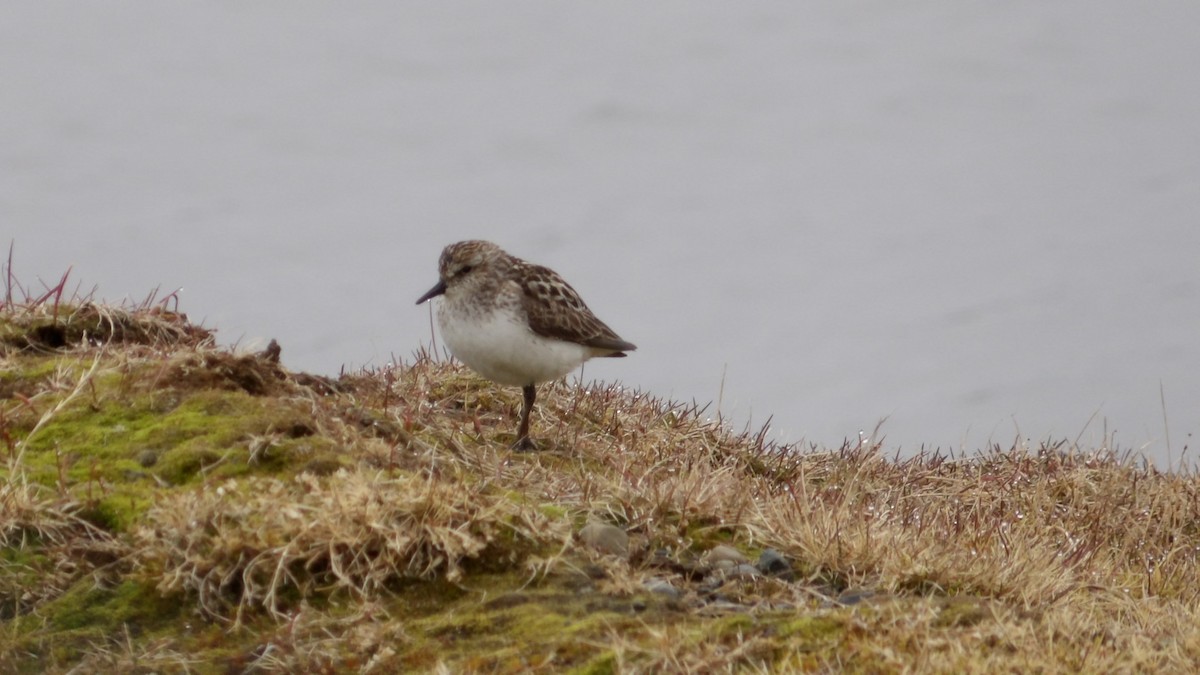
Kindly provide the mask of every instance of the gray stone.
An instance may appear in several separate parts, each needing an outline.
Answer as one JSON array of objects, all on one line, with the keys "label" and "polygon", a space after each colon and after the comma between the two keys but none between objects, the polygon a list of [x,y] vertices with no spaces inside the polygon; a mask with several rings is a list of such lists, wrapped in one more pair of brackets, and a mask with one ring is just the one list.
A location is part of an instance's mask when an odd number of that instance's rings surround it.
[{"label": "gray stone", "polygon": [[723,561],[728,561],[736,565],[749,562],[749,560],[745,555],[735,548],[725,545],[717,545],[707,552],[703,558],[704,561],[715,567]]},{"label": "gray stone", "polygon": [[759,569],[753,565],[746,563],[742,563],[732,568],[727,574],[728,578],[745,580],[759,578],[763,576]]},{"label": "gray stone", "polygon": [[773,549],[766,549],[761,554],[756,567],[764,574],[789,579],[793,576],[791,566],[787,559],[779,552]]},{"label": "gray stone", "polygon": [[629,538],[627,533],[621,528],[611,525],[599,523],[589,523],[580,530],[579,537],[582,542],[589,547],[601,553],[610,554],[622,557],[627,557],[629,548]]},{"label": "gray stone", "polygon": [[727,574],[733,570],[739,564],[731,560],[721,559],[709,563],[710,568],[719,572],[725,573]]},{"label": "gray stone", "polygon": [[646,580],[643,584],[646,589],[652,593],[663,595],[671,599],[679,599],[683,594],[681,590],[669,582],[663,579],[652,578]]}]

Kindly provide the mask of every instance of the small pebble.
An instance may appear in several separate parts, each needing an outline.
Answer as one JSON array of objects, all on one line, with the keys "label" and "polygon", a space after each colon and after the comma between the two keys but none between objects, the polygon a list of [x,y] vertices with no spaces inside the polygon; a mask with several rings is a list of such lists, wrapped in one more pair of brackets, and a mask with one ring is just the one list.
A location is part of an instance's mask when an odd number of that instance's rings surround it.
[{"label": "small pebble", "polygon": [[646,564],[651,567],[669,568],[675,566],[675,562],[672,558],[669,550],[665,548],[658,548],[653,551],[647,559]]},{"label": "small pebble", "polygon": [[723,600],[716,600],[706,605],[702,608],[700,613],[709,615],[718,614],[741,613],[749,613],[752,608],[747,605],[722,599]]},{"label": "small pebble", "polygon": [[842,604],[848,606],[858,604],[871,599],[877,595],[874,591],[863,589],[847,590],[837,596],[837,601]]}]

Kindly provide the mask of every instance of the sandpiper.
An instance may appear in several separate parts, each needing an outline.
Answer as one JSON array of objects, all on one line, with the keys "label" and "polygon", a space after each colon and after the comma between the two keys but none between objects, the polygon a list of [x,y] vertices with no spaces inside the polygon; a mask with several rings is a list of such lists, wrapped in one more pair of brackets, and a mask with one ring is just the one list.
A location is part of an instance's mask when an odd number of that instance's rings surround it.
[{"label": "sandpiper", "polygon": [[553,270],[518,259],[491,242],[471,239],[446,246],[439,259],[439,282],[417,300],[417,305],[444,294],[437,315],[443,339],[453,355],[482,376],[497,383],[523,387],[524,403],[515,447],[526,451],[535,447],[529,436],[529,423],[538,383],[558,379],[592,357],[623,357],[636,348],[593,315],[575,290]]}]

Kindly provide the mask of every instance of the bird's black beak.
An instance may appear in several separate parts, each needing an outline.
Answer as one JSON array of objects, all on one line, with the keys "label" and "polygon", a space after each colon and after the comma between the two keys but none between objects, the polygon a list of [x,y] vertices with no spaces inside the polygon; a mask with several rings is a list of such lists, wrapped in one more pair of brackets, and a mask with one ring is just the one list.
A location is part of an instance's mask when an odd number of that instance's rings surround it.
[{"label": "bird's black beak", "polygon": [[446,290],[446,285],[444,281],[440,281],[417,300],[416,304],[419,305],[434,297],[444,294]]}]

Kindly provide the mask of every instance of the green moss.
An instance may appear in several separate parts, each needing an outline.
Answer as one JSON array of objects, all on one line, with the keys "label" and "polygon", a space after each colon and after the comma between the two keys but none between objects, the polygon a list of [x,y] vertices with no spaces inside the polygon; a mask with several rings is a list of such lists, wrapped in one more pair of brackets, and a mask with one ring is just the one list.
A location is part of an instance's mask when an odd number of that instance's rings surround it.
[{"label": "green moss", "polygon": [[111,588],[98,587],[91,579],[83,579],[64,595],[52,602],[45,608],[47,617],[54,628],[73,631],[86,630],[106,634],[122,627],[133,625],[138,630],[146,629],[163,624],[175,616],[181,607],[177,600],[163,597],[149,585],[133,580],[127,580]]},{"label": "green moss", "polygon": [[125,530],[135,522],[137,516],[148,504],[148,500],[140,500],[135,496],[124,490],[120,493],[112,493],[104,498],[91,503],[79,512],[80,517],[102,529],[115,532]]},{"label": "green moss", "polygon": [[8,636],[9,646],[28,656],[20,661],[20,672],[43,672],[49,665],[75,662],[87,650],[111,636],[121,635],[142,636],[166,629],[177,621],[184,607],[176,598],[163,598],[148,584],[130,578],[111,587],[98,586],[90,576],[79,580],[62,595],[38,608],[36,615],[13,620]]},{"label": "green moss", "polygon": [[633,608],[643,602],[627,598],[614,599],[579,593],[567,587],[565,577],[553,576],[531,587],[523,574],[473,574],[471,584],[476,591],[449,593],[445,585],[415,584],[404,591],[404,598],[421,598],[417,605],[403,604],[410,609],[407,624],[414,641],[406,658],[410,668],[429,668],[433,662],[414,663],[420,654],[433,655],[456,670],[492,670],[502,672],[520,672],[539,663],[554,663],[556,668],[583,666],[596,656],[598,649],[595,645],[613,632],[644,625],[645,614],[640,614]]},{"label": "green moss", "polygon": [[845,631],[847,622],[843,619],[826,615],[809,615],[786,621],[775,626],[776,635],[791,642],[810,643],[824,641],[837,637]]},{"label": "green moss", "polygon": [[606,651],[596,656],[586,663],[570,671],[571,675],[614,675],[617,671],[618,662],[616,656],[610,651]]},{"label": "green moss", "polygon": [[730,616],[719,619],[713,622],[712,629],[722,635],[738,635],[753,631],[758,625],[756,619],[746,614],[735,614]]},{"label": "green moss", "polygon": [[5,360],[5,368],[0,371],[0,383],[10,384],[19,383],[26,385],[36,385],[45,381],[58,372],[63,365],[61,361],[57,359],[40,358],[26,355],[15,355]]},{"label": "green moss", "polygon": [[42,547],[35,542],[31,541],[22,546],[9,546],[0,548],[0,620],[9,620],[27,611],[26,591],[45,582],[46,577],[51,571],[50,566],[54,564],[44,553]]},{"label": "green moss", "polygon": [[971,596],[957,596],[945,600],[933,625],[942,628],[974,626],[988,618],[990,614],[983,599]]},{"label": "green moss", "polygon": [[[272,473],[292,469],[301,471],[317,458],[327,465],[337,461],[335,442],[327,438],[312,438],[294,430],[309,429],[311,410],[298,402],[254,396],[238,390],[214,389],[191,391],[149,390],[125,386],[123,377],[110,374],[93,379],[92,386],[52,417],[28,442],[22,469],[26,477],[61,491],[66,489],[85,504],[85,517],[104,528],[119,532],[136,522],[164,485],[183,486],[200,479],[233,477],[255,471]],[[28,370],[46,371],[27,362]],[[45,357],[40,363],[56,361]]]}]

